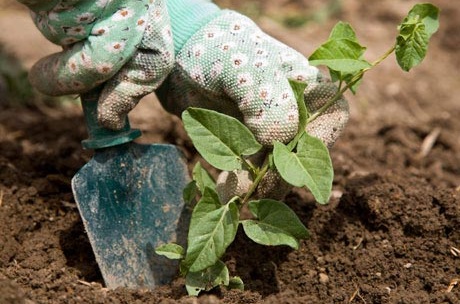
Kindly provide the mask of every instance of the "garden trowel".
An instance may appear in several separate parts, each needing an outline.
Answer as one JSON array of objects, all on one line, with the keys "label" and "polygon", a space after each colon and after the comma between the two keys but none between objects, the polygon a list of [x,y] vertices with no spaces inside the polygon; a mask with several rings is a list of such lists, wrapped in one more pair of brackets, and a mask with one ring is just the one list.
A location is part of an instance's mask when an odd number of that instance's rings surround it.
[{"label": "garden trowel", "polygon": [[89,139],[82,141],[83,148],[96,150],[94,156],[72,179],[72,187],[75,199],[98,264],[107,287],[113,289],[118,287],[139,288],[151,288],[171,282],[178,269],[178,264],[155,253],[155,247],[165,243],[174,242],[184,245],[188,224],[189,214],[182,197],[182,191],[189,179],[186,163],[179,149],[175,145],[160,144],[144,145],[131,142],[141,135],[141,131],[131,129],[128,120],[121,131],[112,131],[99,126],[97,120],[97,106],[98,92],[95,91],[82,96],[82,106],[88,129]]}]

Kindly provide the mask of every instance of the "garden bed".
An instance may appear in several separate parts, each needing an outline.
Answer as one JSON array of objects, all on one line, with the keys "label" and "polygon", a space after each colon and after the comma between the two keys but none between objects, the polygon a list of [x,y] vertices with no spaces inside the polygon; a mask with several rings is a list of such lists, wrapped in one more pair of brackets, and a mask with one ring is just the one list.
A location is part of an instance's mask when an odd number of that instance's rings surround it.
[{"label": "garden bed", "polygon": [[[395,63],[391,61],[370,72],[357,96],[349,96],[351,107],[351,119],[343,135],[331,151],[335,169],[334,196],[326,207],[318,205],[307,191],[296,189],[285,200],[297,213],[312,235],[297,251],[286,248],[266,248],[253,243],[239,234],[224,259],[232,275],[240,275],[245,284],[246,291],[215,290],[196,299],[187,297],[182,278],[154,291],[121,289],[109,290],[105,289],[74,201],[70,185],[71,178],[91,157],[91,151],[83,151],[79,141],[87,137],[79,105],[71,104],[60,108],[4,106],[0,111],[0,303],[296,303],[460,303],[460,131],[459,80],[460,58],[457,47],[460,42],[460,10],[454,2],[432,1],[441,8],[441,28],[434,37],[425,62],[408,74],[400,72]],[[258,6],[263,15],[257,21],[268,32],[306,54],[327,39],[327,34],[337,19],[348,21],[353,25],[363,44],[369,46],[369,57],[377,56],[389,47],[395,34],[394,27],[415,1],[381,1],[375,5],[357,1],[341,1],[342,9],[323,23],[314,22],[299,28],[286,28],[274,21],[275,3],[283,6],[285,14],[302,9],[301,1],[277,1]],[[133,124],[144,131],[142,142],[170,142],[181,146],[190,162],[196,161],[197,157],[178,120],[161,110],[152,96],[142,102],[131,116]],[[235,1],[220,1],[240,9],[248,9]],[[10,41],[6,31],[1,32],[0,41]],[[11,7],[11,14],[24,14],[23,10]],[[308,13],[316,7],[303,7]],[[8,16],[5,8],[1,16]]]}]

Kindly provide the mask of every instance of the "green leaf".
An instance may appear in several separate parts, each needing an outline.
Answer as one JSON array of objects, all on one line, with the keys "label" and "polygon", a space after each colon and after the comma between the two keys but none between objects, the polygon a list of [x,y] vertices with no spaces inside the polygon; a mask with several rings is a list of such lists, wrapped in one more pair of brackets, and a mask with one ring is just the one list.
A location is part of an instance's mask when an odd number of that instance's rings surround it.
[{"label": "green leaf", "polygon": [[300,82],[295,80],[289,79],[289,83],[294,92],[297,103],[299,115],[299,126],[298,128],[299,132],[306,129],[305,128],[307,123],[308,116],[308,112],[304,99],[304,93],[307,86],[307,84],[303,82]]},{"label": "green leaf", "polygon": [[[333,81],[340,81],[348,84],[354,76],[356,72],[371,67],[370,63],[363,59],[363,56],[366,48],[360,45],[355,32],[349,23],[338,22],[331,32],[328,41],[321,46],[310,56],[309,60],[312,65],[324,65],[328,67]],[[350,89],[354,92],[356,91],[358,84],[356,84]]]},{"label": "green leaf", "polygon": [[185,203],[190,204],[194,201],[199,192],[196,181],[193,181],[193,180],[187,184],[183,190],[183,198]]},{"label": "green leaf", "polygon": [[[412,29],[408,29],[413,32],[408,39],[404,39],[402,35],[398,36],[397,41],[397,45],[395,51],[397,61],[400,66],[404,71],[408,71],[412,68],[419,64],[423,60],[426,55],[427,47],[429,40],[427,34],[422,30],[416,30],[424,25],[414,25]],[[405,25],[402,31],[406,31],[409,27]]]},{"label": "green leaf", "polygon": [[412,68],[421,63],[425,57],[428,48],[428,44],[431,37],[439,28],[439,9],[431,4],[427,3],[425,4],[418,4],[413,7],[398,28],[399,32],[396,42],[395,54],[399,65],[404,71],[408,71]]},{"label": "green leaf", "polygon": [[189,295],[193,296],[197,296],[202,290],[208,291],[217,286],[222,285],[228,286],[230,281],[228,268],[226,266],[222,261],[218,260],[215,264],[209,267],[202,271],[195,272],[191,272],[187,273],[186,278],[186,289]]},{"label": "green leaf", "polygon": [[358,43],[352,40],[346,39],[336,39],[334,40],[329,40],[318,48],[309,58],[309,63],[312,65],[326,65],[329,69],[345,73],[353,73],[369,67],[372,65],[362,58],[362,57],[366,48],[362,46]]},{"label": "green leaf", "polygon": [[159,255],[165,256],[170,259],[181,259],[185,256],[184,255],[185,252],[183,247],[177,244],[173,243],[169,243],[169,244],[160,245],[155,249],[155,253]]},{"label": "green leaf", "polygon": [[334,27],[331,32],[328,40],[332,40],[347,39],[358,43],[358,40],[356,34],[354,30],[349,23],[339,21]]},{"label": "green leaf", "polygon": [[322,65],[326,66],[330,69],[336,71],[340,71],[340,72],[349,74],[358,72],[359,71],[371,67],[370,63],[363,59],[356,59],[338,58],[333,59],[326,59],[310,60],[310,64],[314,66]]},{"label": "green leaf", "polygon": [[243,291],[244,291],[244,283],[242,279],[240,277],[236,276],[231,278],[230,278],[228,286],[229,289],[237,289]]},{"label": "green leaf", "polygon": [[247,236],[257,243],[270,246],[286,245],[298,250],[299,244],[299,239],[308,237],[308,231],[293,211],[285,204],[278,201],[267,199],[261,199],[263,200],[249,202],[249,208],[251,212],[258,220],[246,220],[242,221],[243,228]]},{"label": "green leaf", "polygon": [[212,189],[216,189],[216,184],[214,180],[211,176],[202,166],[200,162],[197,162],[194,167],[193,171],[192,172],[192,177],[195,182],[196,180],[196,184],[200,192],[203,193],[205,188],[207,187]]},{"label": "green leaf", "polygon": [[294,149],[300,137],[305,131],[306,126],[308,118],[310,114],[304,100],[304,92],[308,84],[289,79],[289,82],[294,92],[296,98],[298,109],[299,116],[299,120],[298,131],[295,137],[290,141],[288,145],[290,150]]},{"label": "green leaf", "polygon": [[283,143],[275,142],[274,146],[274,162],[278,171],[284,180],[293,185],[299,187],[307,187],[319,203],[324,204],[328,202],[332,190],[333,172],[332,164],[328,150],[322,141],[305,133],[299,140],[297,147],[297,152],[291,152]]},{"label": "green leaf", "polygon": [[[338,81],[338,80],[343,81],[347,84],[349,84],[354,78],[356,74],[354,73],[343,73],[331,70],[330,71],[331,79],[333,82]],[[356,92],[361,82],[363,75],[361,75],[360,79],[351,86],[350,89],[354,95]]]},{"label": "green leaf", "polygon": [[281,230],[268,224],[262,223],[256,220],[245,220],[241,222],[246,235],[250,238],[250,239],[259,244],[267,246],[273,246],[286,245],[294,249],[299,249],[299,243],[298,239],[291,235],[285,233]]},{"label": "green leaf", "polygon": [[227,171],[242,169],[242,162],[241,157],[244,155],[252,155],[259,151],[263,146],[256,141],[255,137],[247,127],[235,118],[210,110],[195,108],[188,108],[182,115],[184,126],[188,134],[192,140],[196,148],[203,158],[216,168]]},{"label": "green leaf", "polygon": [[215,264],[224,253],[227,247],[233,242],[238,228],[239,212],[235,201],[231,201],[225,205],[221,205],[216,191],[206,187],[202,197],[193,210],[188,237],[188,245],[185,262],[190,272],[195,272],[200,271]]},{"label": "green leaf", "polygon": [[421,22],[425,25],[425,29],[426,33],[430,36],[438,30],[439,26],[439,8],[429,3],[425,3],[421,4],[416,4],[409,12],[403,23],[410,22]]}]

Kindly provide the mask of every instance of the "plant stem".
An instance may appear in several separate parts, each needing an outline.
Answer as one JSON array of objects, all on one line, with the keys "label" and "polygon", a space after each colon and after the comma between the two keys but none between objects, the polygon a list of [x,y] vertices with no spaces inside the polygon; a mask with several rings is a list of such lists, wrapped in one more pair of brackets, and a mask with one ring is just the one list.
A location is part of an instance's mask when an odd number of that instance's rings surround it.
[{"label": "plant stem", "polygon": [[258,173],[251,187],[243,199],[241,204],[243,205],[248,202],[250,198],[254,193],[261,181],[267,172],[269,168],[268,158],[269,158],[267,153],[267,156],[264,162],[264,164],[262,168]]},{"label": "plant stem", "polygon": [[319,109],[310,116],[309,116],[307,120],[307,124],[311,122],[321,115],[340,99],[341,99],[344,93],[359,81],[366,72],[375,67],[379,64],[395,51],[396,43],[393,47],[388,50],[380,57],[376,61],[372,62],[370,67],[361,70],[356,73],[350,81],[343,88],[339,88],[337,92],[332,99],[327,102]]},{"label": "plant stem", "polygon": [[248,162],[245,158],[241,157],[242,162],[243,166],[247,168],[250,172],[252,177],[256,176],[257,172],[258,172],[258,168],[255,167],[252,163]]}]

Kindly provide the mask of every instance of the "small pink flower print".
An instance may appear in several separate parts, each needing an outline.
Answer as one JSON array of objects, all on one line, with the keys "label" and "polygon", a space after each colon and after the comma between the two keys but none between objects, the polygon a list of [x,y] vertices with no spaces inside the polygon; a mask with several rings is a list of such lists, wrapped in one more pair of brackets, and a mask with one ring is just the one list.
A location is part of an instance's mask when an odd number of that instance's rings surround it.
[{"label": "small pink flower print", "polygon": [[85,86],[82,82],[75,80],[73,80],[70,84],[70,88],[73,90],[78,91],[84,88]]},{"label": "small pink flower print", "polygon": [[80,14],[75,17],[76,22],[80,24],[88,24],[94,21],[95,19],[95,18],[94,14],[87,12]]},{"label": "small pink flower print", "polygon": [[229,27],[230,33],[234,34],[238,34],[242,32],[243,31],[243,27],[242,23],[238,22],[232,22]]},{"label": "small pink flower print", "polygon": [[59,14],[54,11],[49,11],[48,14],[48,19],[52,21],[59,21]]},{"label": "small pink flower print", "polygon": [[302,82],[306,82],[307,80],[307,75],[304,73],[300,71],[293,71],[292,73],[288,73],[290,74],[290,78],[292,78],[298,81]]},{"label": "small pink flower print", "polygon": [[84,27],[82,26],[76,26],[74,27],[64,28],[65,33],[72,36],[84,36],[86,35],[86,31]]},{"label": "small pink flower print", "polygon": [[72,58],[68,60],[67,66],[68,70],[71,74],[75,74],[79,72],[79,67],[78,62],[74,59]]},{"label": "small pink flower print", "polygon": [[119,10],[113,15],[112,19],[115,21],[126,20],[124,19],[130,18],[134,15],[133,10],[125,8]]},{"label": "small pink flower print", "polygon": [[61,44],[64,48],[68,47],[67,48],[71,45],[78,42],[79,40],[76,38],[72,37],[68,37],[66,38],[65,38],[60,41],[60,46]]},{"label": "small pink flower print", "polygon": [[206,40],[214,40],[217,38],[221,37],[223,34],[219,29],[218,27],[209,27],[203,34],[203,38]]},{"label": "small pink flower print", "polygon": [[231,55],[231,60],[233,67],[238,68],[240,68],[246,65],[248,61],[248,57],[245,54],[241,53],[236,53]]},{"label": "small pink flower print", "polygon": [[94,27],[91,32],[92,35],[99,36],[103,35],[108,33],[110,29],[108,28],[110,27],[104,26],[102,27]]},{"label": "small pink flower print", "polygon": [[96,65],[96,70],[101,74],[107,74],[111,73],[113,69],[113,65],[107,62],[103,63],[100,63]]},{"label": "small pink flower print", "polygon": [[194,45],[192,49],[192,54],[195,58],[199,58],[202,57],[206,50],[206,49],[203,45],[199,44],[195,45]]},{"label": "small pink flower print", "polygon": [[119,53],[123,51],[125,47],[125,42],[113,42],[105,46],[105,49],[111,53]]},{"label": "small pink flower print", "polygon": [[91,68],[93,65],[92,60],[90,56],[84,52],[81,52],[80,55],[81,60],[82,64],[85,68]]},{"label": "small pink flower print", "polygon": [[284,102],[284,100],[288,100],[291,99],[291,93],[289,92],[284,92],[281,94],[281,98]]},{"label": "small pink flower print", "polygon": [[69,46],[78,42],[79,40],[76,38],[72,37],[69,37],[65,38],[60,41],[60,46],[61,44],[64,49],[69,48]]},{"label": "small pink flower print", "polygon": [[242,87],[249,86],[253,84],[253,79],[251,74],[249,73],[242,73],[238,75],[237,76],[237,86]]},{"label": "small pink flower print", "polygon": [[205,39],[211,40],[215,38],[216,35],[214,31],[207,31],[209,32],[205,33]]},{"label": "small pink flower print", "polygon": [[256,59],[253,64],[257,68],[262,68],[268,66],[268,64],[267,60],[263,59]]},{"label": "small pink flower print", "polygon": [[190,73],[190,77],[195,81],[200,84],[204,84],[205,79],[204,76],[200,67],[194,67]]},{"label": "small pink flower print", "polygon": [[136,30],[140,31],[144,31],[146,27],[147,23],[146,18],[144,17],[142,17],[138,19],[136,23]]},{"label": "small pink flower print", "polygon": [[163,14],[164,14],[161,9],[155,9],[153,12],[153,21],[156,22],[161,22],[159,21],[163,20]]},{"label": "small pink flower print", "polygon": [[272,92],[271,88],[267,87],[261,87],[259,90],[259,98],[263,100],[267,100],[271,98]]},{"label": "small pink flower print", "polygon": [[229,51],[229,50],[233,49],[233,48],[235,45],[235,43],[231,42],[227,42],[221,45],[221,50],[225,52]]},{"label": "small pink flower print", "polygon": [[256,56],[267,56],[268,54],[267,50],[262,48],[257,48],[255,51]]}]

